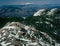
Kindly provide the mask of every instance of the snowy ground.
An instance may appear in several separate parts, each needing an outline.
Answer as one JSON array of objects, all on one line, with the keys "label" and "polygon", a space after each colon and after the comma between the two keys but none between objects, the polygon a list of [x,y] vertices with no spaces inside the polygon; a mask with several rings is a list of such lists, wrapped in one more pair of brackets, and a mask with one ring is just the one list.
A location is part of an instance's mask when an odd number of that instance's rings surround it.
[{"label": "snowy ground", "polygon": [[[2,28],[0,29],[0,46],[54,46],[54,45],[57,46],[57,43],[55,42],[55,40],[52,39],[48,34],[40,31],[39,31],[32,26],[24,25],[23,23],[21,27],[21,23],[19,24],[19,22],[12,22],[8,24]],[[60,46],[60,44],[58,44],[58,46]],[[22,26],[23,26],[23,27]]]}]

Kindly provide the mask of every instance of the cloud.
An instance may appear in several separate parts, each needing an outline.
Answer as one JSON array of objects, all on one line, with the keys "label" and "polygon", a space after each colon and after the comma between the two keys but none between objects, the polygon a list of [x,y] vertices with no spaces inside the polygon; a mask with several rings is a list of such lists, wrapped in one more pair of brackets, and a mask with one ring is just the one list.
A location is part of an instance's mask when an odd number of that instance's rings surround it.
[{"label": "cloud", "polygon": [[23,5],[29,5],[34,3],[28,2],[24,3],[20,3]]}]

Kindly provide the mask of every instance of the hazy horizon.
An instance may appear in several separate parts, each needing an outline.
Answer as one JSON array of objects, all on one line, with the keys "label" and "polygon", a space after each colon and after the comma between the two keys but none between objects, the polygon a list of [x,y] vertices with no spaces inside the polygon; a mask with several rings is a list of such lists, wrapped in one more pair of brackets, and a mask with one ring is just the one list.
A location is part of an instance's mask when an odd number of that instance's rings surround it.
[{"label": "hazy horizon", "polygon": [[0,6],[3,5],[19,5],[24,4],[22,5],[34,4],[41,5],[52,4],[55,5],[53,4],[59,5],[60,5],[60,4],[59,0],[37,0],[39,1],[35,0],[0,0]]}]

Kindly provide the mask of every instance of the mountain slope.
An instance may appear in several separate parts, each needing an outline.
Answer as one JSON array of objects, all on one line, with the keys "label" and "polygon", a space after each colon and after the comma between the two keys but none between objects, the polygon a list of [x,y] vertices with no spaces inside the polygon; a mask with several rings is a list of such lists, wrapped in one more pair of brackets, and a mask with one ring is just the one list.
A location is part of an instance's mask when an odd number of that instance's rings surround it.
[{"label": "mountain slope", "polygon": [[[28,22],[29,24],[34,26],[35,28],[36,26],[36,29],[40,30],[47,33],[54,39],[58,42],[60,43],[60,9],[56,8],[54,8],[49,10],[44,9],[46,10],[41,9],[37,11],[34,15],[26,19],[27,20],[27,24]],[[41,10],[42,10],[42,11],[41,12]]]},{"label": "mountain slope", "polygon": [[36,28],[30,25],[29,26],[18,22],[10,22],[8,23],[4,26],[4,27],[0,29],[0,46],[55,46],[56,42],[56,41],[51,38],[48,34],[40,31],[36,29],[34,29]]}]

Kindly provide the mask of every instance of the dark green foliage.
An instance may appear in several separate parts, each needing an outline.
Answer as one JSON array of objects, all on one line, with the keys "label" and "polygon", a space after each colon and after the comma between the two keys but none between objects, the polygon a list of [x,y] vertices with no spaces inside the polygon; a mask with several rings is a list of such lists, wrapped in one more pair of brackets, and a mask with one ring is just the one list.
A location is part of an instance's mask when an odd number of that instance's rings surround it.
[{"label": "dark green foliage", "polygon": [[[59,16],[59,14],[54,14],[56,15],[51,16],[53,15],[49,16],[47,15],[35,16],[31,16],[26,19],[27,23],[28,24],[32,25],[37,29],[44,32],[48,33],[54,40],[55,38],[58,43],[60,39],[60,19],[56,19],[54,18]],[[53,33],[55,32],[56,30],[58,34],[57,35]],[[44,23],[46,22],[50,23],[50,24]],[[53,27],[51,27],[51,24],[52,24]],[[39,23],[35,23],[38,21]],[[40,23],[41,21],[43,23]],[[46,19],[47,18],[49,19]],[[50,19],[52,20],[49,20]]]},{"label": "dark green foliage", "polygon": [[24,19],[21,17],[0,17],[0,28],[4,26],[7,22],[23,22]]}]

